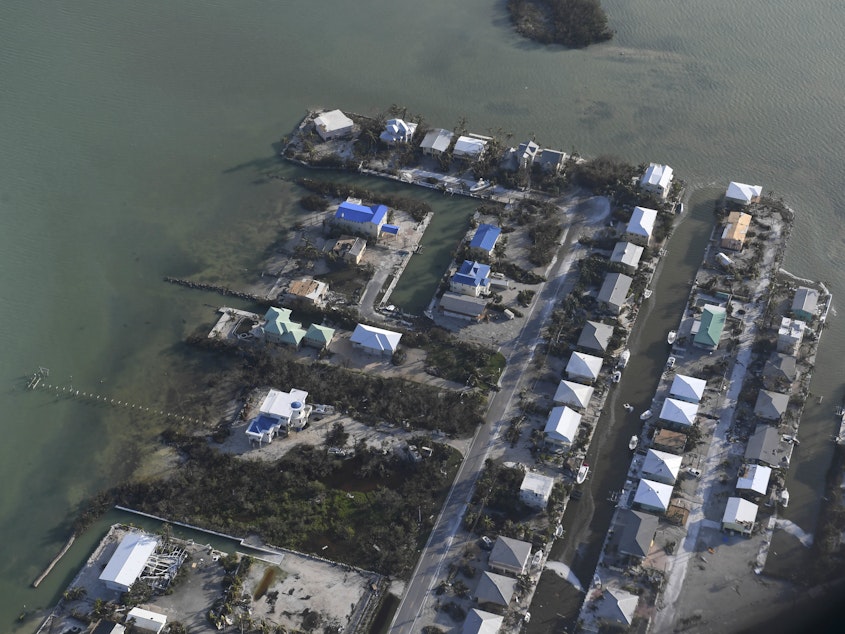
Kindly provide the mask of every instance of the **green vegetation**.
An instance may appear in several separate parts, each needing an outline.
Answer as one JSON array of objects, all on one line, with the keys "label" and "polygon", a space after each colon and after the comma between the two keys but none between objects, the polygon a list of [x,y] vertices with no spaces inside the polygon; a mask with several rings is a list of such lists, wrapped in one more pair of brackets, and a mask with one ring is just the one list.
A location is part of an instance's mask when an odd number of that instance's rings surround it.
[{"label": "green vegetation", "polygon": [[607,17],[598,0],[508,0],[507,7],[512,21],[516,29],[521,35],[544,44],[559,44],[572,48],[582,48],[591,44],[609,40],[613,37],[613,31],[607,27]]},{"label": "green vegetation", "polygon": [[418,222],[424,219],[426,215],[432,211],[430,205],[420,200],[388,193],[377,192],[352,184],[308,178],[301,178],[296,181],[298,185],[314,193],[327,198],[344,199],[351,197],[358,198],[365,201],[376,201],[389,207],[402,210],[409,214]]},{"label": "green vegetation", "polygon": [[491,386],[496,384],[506,364],[506,359],[501,353],[479,346],[464,342],[442,341],[426,345],[428,371],[436,376],[472,386]]}]

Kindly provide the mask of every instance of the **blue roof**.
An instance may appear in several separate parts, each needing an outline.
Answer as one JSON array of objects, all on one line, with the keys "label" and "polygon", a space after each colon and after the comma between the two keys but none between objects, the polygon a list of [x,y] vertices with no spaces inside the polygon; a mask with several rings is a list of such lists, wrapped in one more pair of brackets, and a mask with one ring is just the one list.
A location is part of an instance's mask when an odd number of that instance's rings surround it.
[{"label": "blue roof", "polygon": [[387,207],[384,205],[375,205],[371,207],[345,201],[339,205],[335,218],[346,220],[352,222],[364,223],[371,222],[375,224],[380,224],[384,219],[387,213]]},{"label": "blue roof", "polygon": [[393,234],[398,234],[399,230],[399,227],[395,225],[386,224],[381,227],[381,231],[386,233]]},{"label": "blue roof", "polygon": [[475,233],[470,243],[470,248],[478,248],[483,250],[489,252],[493,249],[501,233],[501,228],[488,224],[480,224]]},{"label": "blue roof", "polygon": [[262,414],[251,421],[247,431],[251,433],[259,433],[263,434],[268,432],[279,425],[279,420]]},{"label": "blue roof", "polygon": [[482,263],[465,260],[459,269],[452,278],[454,282],[465,285],[478,286],[486,281],[489,276],[490,270],[490,266]]}]

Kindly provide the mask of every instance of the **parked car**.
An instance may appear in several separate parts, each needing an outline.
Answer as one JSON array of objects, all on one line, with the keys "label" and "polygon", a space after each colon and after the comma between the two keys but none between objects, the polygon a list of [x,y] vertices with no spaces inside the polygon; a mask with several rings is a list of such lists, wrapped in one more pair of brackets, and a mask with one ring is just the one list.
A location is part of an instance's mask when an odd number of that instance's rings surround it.
[{"label": "parked car", "polygon": [[481,546],[485,550],[492,550],[494,543],[488,536],[483,536],[480,538]]},{"label": "parked car", "polygon": [[687,468],[687,472],[691,475],[696,478],[700,478],[701,476],[701,471],[698,469],[690,467]]}]

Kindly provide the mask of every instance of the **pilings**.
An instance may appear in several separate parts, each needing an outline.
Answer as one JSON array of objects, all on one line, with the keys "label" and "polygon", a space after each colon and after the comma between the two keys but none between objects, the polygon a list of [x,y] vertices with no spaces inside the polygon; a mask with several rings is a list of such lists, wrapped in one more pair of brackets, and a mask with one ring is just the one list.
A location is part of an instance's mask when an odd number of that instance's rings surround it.
[{"label": "pilings", "polygon": [[167,276],[163,278],[165,282],[193,289],[214,292],[224,296],[236,297],[241,299],[263,303],[269,302],[269,298],[265,296],[261,296],[243,291],[234,290],[227,287],[181,279]]}]

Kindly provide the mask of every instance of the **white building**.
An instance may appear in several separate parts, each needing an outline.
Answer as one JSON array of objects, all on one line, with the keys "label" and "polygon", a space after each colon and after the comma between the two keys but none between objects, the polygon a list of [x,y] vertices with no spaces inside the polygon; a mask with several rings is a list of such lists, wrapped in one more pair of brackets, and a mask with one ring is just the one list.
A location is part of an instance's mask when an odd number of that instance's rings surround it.
[{"label": "white building", "polygon": [[730,497],[727,502],[722,521],[722,529],[734,531],[747,535],[751,534],[755,522],[758,509],[757,505],[742,498],[736,497]]},{"label": "white building", "polygon": [[471,135],[467,136],[461,135],[456,141],[453,150],[453,157],[467,159],[476,159],[481,157],[486,147],[487,141],[486,139]]},{"label": "white building", "polygon": [[694,424],[698,409],[698,404],[671,398],[667,398],[664,403],[659,416],[660,419],[684,427],[688,427]]},{"label": "white building", "polygon": [[569,378],[581,379],[589,382],[593,382],[598,378],[603,362],[602,358],[584,353],[574,351],[566,367],[566,373]]},{"label": "white building", "polygon": [[333,111],[324,112],[314,119],[315,128],[319,135],[324,141],[337,138],[342,138],[351,135],[355,123],[340,110],[331,110]]},{"label": "white building", "polygon": [[142,573],[150,556],[154,553],[158,545],[158,538],[148,534],[139,532],[131,532],[122,539],[117,548],[99,577],[109,589],[119,592],[128,592],[131,586]]},{"label": "white building", "polygon": [[655,194],[664,200],[670,192],[673,177],[673,170],[670,166],[653,163],[651,163],[645,172],[641,179],[640,184],[641,189]]},{"label": "white building", "polygon": [[806,325],[802,320],[783,317],[778,332],[777,351],[783,353],[794,356],[796,355],[802,342]]},{"label": "white building", "polygon": [[554,479],[531,471],[526,472],[520,488],[520,499],[529,506],[544,510],[547,505],[554,486]]},{"label": "white building", "polygon": [[575,440],[582,415],[565,406],[557,406],[552,409],[548,417],[544,430],[545,438],[547,442],[564,447],[571,445]]},{"label": "white building", "polygon": [[406,122],[402,119],[389,119],[386,123],[385,129],[380,135],[381,140],[390,145],[404,144],[410,142],[419,124],[411,122]]},{"label": "white building", "polygon": [[626,228],[626,235],[630,241],[648,247],[651,241],[657,217],[657,211],[653,209],[636,206],[633,211],[632,216]]},{"label": "white building", "polygon": [[451,144],[454,133],[448,130],[438,128],[432,130],[427,133],[420,145],[422,152],[428,155],[437,156],[446,152]]},{"label": "white building", "polygon": [[496,634],[500,631],[505,617],[481,610],[476,608],[472,608],[467,615],[461,630],[461,634]]},{"label": "white building", "polygon": [[744,206],[758,202],[762,193],[762,186],[754,186],[736,182],[730,182],[725,195],[726,202],[735,203]]},{"label": "white building", "polygon": [[616,243],[610,258],[611,262],[621,264],[626,267],[629,272],[633,272],[637,269],[644,251],[644,247],[624,241],[621,241]]},{"label": "white building", "polygon": [[699,403],[703,397],[706,386],[706,380],[679,374],[674,377],[670,390],[670,395],[678,399],[692,403]]},{"label": "white building", "polygon": [[350,339],[354,347],[368,354],[389,357],[397,350],[402,335],[399,333],[363,324],[358,324]]},{"label": "white building", "polygon": [[738,480],[736,487],[737,490],[747,490],[759,495],[765,495],[767,490],[772,471],[771,467],[757,464],[746,464],[741,471]]},{"label": "white building", "polygon": [[165,615],[138,607],[134,607],[127,613],[125,621],[127,624],[133,623],[136,630],[158,634],[162,631],[165,626],[167,619]]},{"label": "white building", "polygon": [[648,449],[641,470],[642,476],[660,483],[673,485],[676,481],[680,470],[683,457],[681,456],[653,449]]},{"label": "white building", "polygon": [[646,479],[641,479],[637,488],[634,499],[634,504],[645,510],[655,511],[661,513],[665,513],[668,508],[671,498],[673,490],[673,486],[668,484],[661,483]]},{"label": "white building", "polygon": [[555,403],[559,403],[580,409],[584,409],[588,406],[595,389],[591,386],[564,380],[561,380],[553,398]]},{"label": "white building", "polygon": [[[274,389],[270,389],[259,408],[259,418],[263,416],[271,420],[277,421],[279,428],[300,430],[305,427],[313,407],[305,403],[309,392],[297,389],[291,389],[289,393]],[[248,427],[247,436],[261,442],[269,439],[255,437],[255,431],[252,436]]]}]

